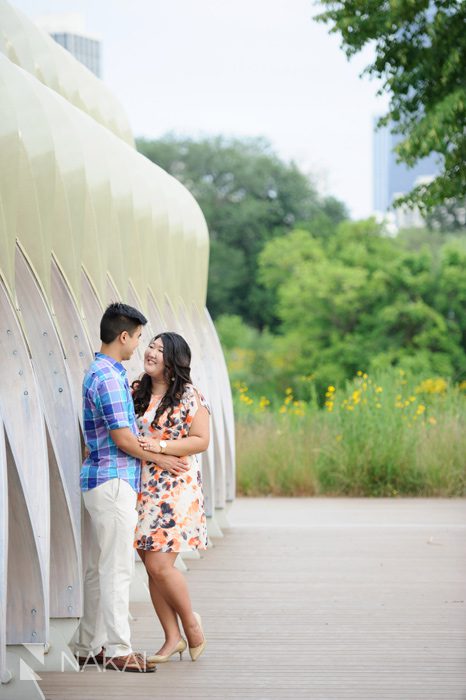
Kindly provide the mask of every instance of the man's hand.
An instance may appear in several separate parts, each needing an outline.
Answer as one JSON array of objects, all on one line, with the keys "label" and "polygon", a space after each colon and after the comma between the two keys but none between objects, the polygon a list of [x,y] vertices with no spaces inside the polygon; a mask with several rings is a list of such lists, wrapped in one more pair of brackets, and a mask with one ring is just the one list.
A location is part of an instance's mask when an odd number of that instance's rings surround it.
[{"label": "man's hand", "polygon": [[178,476],[188,471],[190,467],[189,463],[189,459],[185,457],[181,458],[175,456],[158,453],[150,460],[163,470],[168,470],[171,474]]}]

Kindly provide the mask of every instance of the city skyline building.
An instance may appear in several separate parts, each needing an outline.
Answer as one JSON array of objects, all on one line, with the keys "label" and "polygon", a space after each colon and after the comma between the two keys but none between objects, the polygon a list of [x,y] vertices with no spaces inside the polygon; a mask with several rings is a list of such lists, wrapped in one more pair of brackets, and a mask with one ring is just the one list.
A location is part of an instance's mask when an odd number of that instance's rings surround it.
[{"label": "city skyline building", "polygon": [[373,208],[377,214],[385,214],[390,211],[394,212],[398,227],[413,226],[422,226],[424,222],[419,213],[414,210],[410,213],[402,208],[393,210],[393,202],[399,196],[407,193],[417,185],[430,180],[436,176],[439,171],[438,156],[434,154],[420,160],[414,167],[410,168],[404,163],[397,162],[395,147],[402,139],[401,135],[391,133],[392,126],[388,125],[377,129],[378,116],[373,121]]},{"label": "city skyline building", "polygon": [[102,44],[100,38],[90,33],[85,30],[83,17],[78,14],[69,14],[65,15],[52,15],[40,18],[36,23],[44,30],[59,44],[68,51],[79,61],[100,78],[102,77],[102,53],[101,48]]}]

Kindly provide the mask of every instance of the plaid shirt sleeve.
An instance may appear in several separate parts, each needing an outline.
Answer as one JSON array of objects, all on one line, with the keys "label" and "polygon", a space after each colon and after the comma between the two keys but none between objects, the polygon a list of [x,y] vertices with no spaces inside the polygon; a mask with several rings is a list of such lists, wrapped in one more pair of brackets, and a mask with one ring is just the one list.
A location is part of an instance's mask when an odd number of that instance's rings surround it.
[{"label": "plaid shirt sleeve", "polygon": [[128,414],[128,405],[125,387],[119,382],[117,378],[109,376],[101,379],[95,389],[94,402],[100,413],[108,431],[121,428],[130,427],[130,418]]}]

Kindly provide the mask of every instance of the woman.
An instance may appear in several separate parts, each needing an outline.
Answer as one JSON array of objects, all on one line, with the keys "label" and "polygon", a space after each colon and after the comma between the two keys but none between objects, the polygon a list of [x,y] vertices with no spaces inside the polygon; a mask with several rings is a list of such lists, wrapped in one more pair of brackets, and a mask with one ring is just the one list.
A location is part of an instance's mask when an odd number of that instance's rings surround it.
[{"label": "woman", "polygon": [[165,641],[155,656],[150,657],[150,662],[161,663],[167,661],[173,654],[180,653],[180,658],[187,645],[181,634],[178,622],[178,615],[188,641],[191,658],[194,662],[203,651],[206,643],[199,614],[193,612],[185,577],[174,566],[178,553],[190,549],[205,549],[208,544],[200,468],[195,454],[205,451],[209,442],[209,408],[203,396],[191,383],[190,372],[191,353],[188,344],[179,334],[169,332],[159,334],[151,342],[144,354],[144,376],[133,384],[133,397],[140,435],[139,442],[148,453],[162,453],[185,458],[186,466],[165,470],[148,460],[142,464],[141,492],[138,497],[138,519],[134,544],[148,572],[151,598],[165,634]]}]

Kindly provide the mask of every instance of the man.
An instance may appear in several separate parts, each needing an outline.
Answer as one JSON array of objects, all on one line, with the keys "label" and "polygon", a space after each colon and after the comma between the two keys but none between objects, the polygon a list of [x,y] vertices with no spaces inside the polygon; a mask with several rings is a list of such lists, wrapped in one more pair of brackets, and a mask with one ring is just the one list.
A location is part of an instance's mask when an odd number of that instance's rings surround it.
[{"label": "man", "polygon": [[[81,487],[84,503],[91,520],[91,537],[84,586],[84,610],[75,651],[81,666],[91,658],[109,669],[138,672],[155,672],[155,665],[147,663],[146,654],[134,653],[131,646],[129,620],[129,591],[134,561],[133,536],[137,520],[136,499],[140,484],[140,460],[148,457],[139,445],[133,403],[122,361],[129,360],[139,343],[142,327],[148,321],[139,311],[125,304],[115,303],[107,308],[102,318],[100,328],[101,347],[83,380],[83,410],[85,443],[89,451],[81,469]],[[183,461],[168,455],[157,455],[157,463],[164,468],[186,467]]]}]

